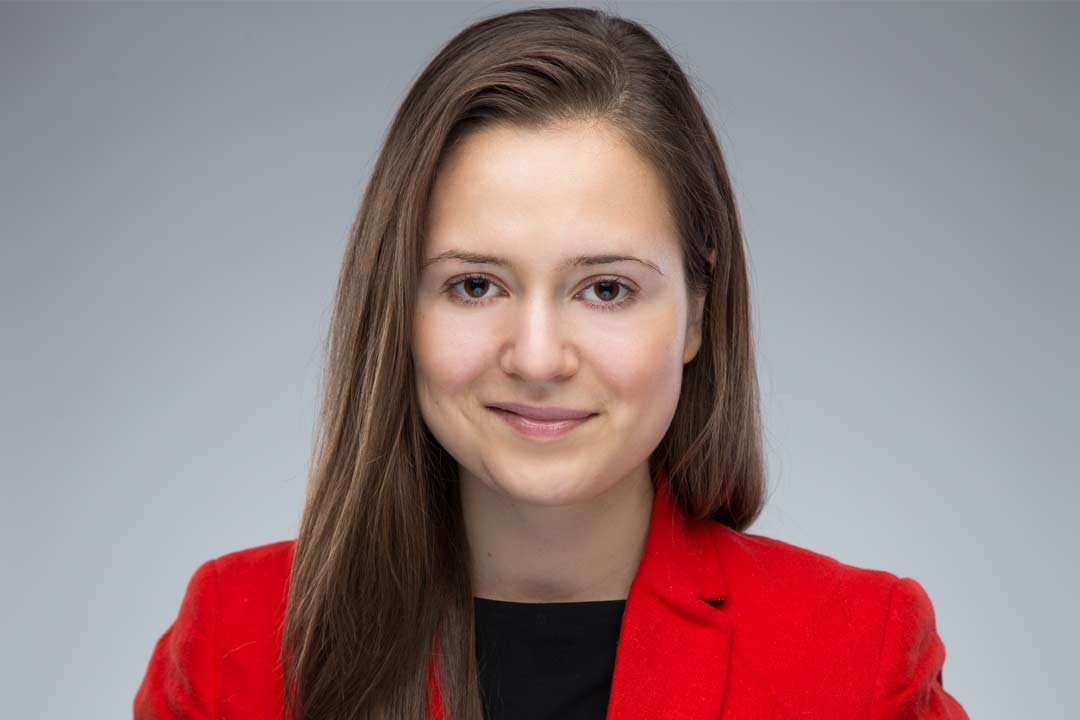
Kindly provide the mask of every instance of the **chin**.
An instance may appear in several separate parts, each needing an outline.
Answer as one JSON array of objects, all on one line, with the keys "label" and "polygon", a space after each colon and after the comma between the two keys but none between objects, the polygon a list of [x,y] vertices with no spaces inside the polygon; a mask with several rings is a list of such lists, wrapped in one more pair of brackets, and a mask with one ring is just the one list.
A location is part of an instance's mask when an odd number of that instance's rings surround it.
[{"label": "chin", "polygon": [[523,471],[519,466],[515,472],[513,467],[508,473],[492,477],[489,483],[498,492],[510,498],[513,502],[546,507],[559,507],[572,505],[589,500],[603,492],[605,488],[598,487],[589,472],[557,471],[539,469],[535,472]]}]

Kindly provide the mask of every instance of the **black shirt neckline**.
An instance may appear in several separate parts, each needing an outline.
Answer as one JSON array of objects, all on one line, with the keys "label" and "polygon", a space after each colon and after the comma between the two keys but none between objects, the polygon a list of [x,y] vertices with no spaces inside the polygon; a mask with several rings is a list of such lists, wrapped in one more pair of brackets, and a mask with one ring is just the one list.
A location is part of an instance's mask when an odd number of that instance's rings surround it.
[{"label": "black shirt neckline", "polygon": [[477,655],[486,720],[547,720],[556,716],[562,720],[603,720],[606,714],[625,599],[559,602],[526,602],[474,597]]}]

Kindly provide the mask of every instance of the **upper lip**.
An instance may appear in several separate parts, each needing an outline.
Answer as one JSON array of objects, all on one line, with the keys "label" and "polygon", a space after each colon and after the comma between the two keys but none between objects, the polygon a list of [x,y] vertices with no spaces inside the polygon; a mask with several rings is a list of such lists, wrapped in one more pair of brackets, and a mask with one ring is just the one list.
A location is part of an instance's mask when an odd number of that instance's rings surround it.
[{"label": "upper lip", "polygon": [[501,409],[536,420],[559,420],[580,419],[596,414],[590,411],[577,410],[569,408],[550,406],[537,406],[520,403],[500,402],[488,404],[488,407]]}]

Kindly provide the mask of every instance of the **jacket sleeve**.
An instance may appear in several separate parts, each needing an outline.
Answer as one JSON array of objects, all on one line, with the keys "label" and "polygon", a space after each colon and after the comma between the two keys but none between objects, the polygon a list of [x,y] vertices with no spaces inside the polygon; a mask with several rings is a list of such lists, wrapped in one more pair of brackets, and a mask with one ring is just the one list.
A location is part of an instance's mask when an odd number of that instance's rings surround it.
[{"label": "jacket sleeve", "polygon": [[208,560],[198,567],[188,582],[177,617],[155,644],[149,662],[133,702],[134,720],[197,720],[213,718],[217,691],[217,653],[216,649],[218,596],[215,560]]},{"label": "jacket sleeve", "polygon": [[926,590],[914,578],[898,578],[892,589],[873,693],[870,716],[872,720],[971,720],[960,703],[943,688],[943,666],[946,654],[943,642],[937,633],[934,609]]}]

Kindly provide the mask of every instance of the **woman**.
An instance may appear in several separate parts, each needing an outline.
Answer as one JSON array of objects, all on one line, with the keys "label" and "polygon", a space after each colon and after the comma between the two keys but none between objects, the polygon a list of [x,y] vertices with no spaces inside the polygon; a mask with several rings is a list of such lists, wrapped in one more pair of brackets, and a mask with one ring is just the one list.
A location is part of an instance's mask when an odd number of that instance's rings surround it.
[{"label": "woman", "polygon": [[515,11],[478,22],[453,38],[416,81],[394,119],[349,239],[328,341],[323,410],[299,538],[232,552],[200,565],[191,580],[175,621],[156,644],[134,705],[136,719],[153,718],[726,718],[967,718],[942,685],[943,648],[929,597],[914,579],[848,565],[801,547],[744,532],[763,509],[766,489],[744,249],[732,187],[712,127],[680,67],[649,33],[635,23],[582,7]]}]

